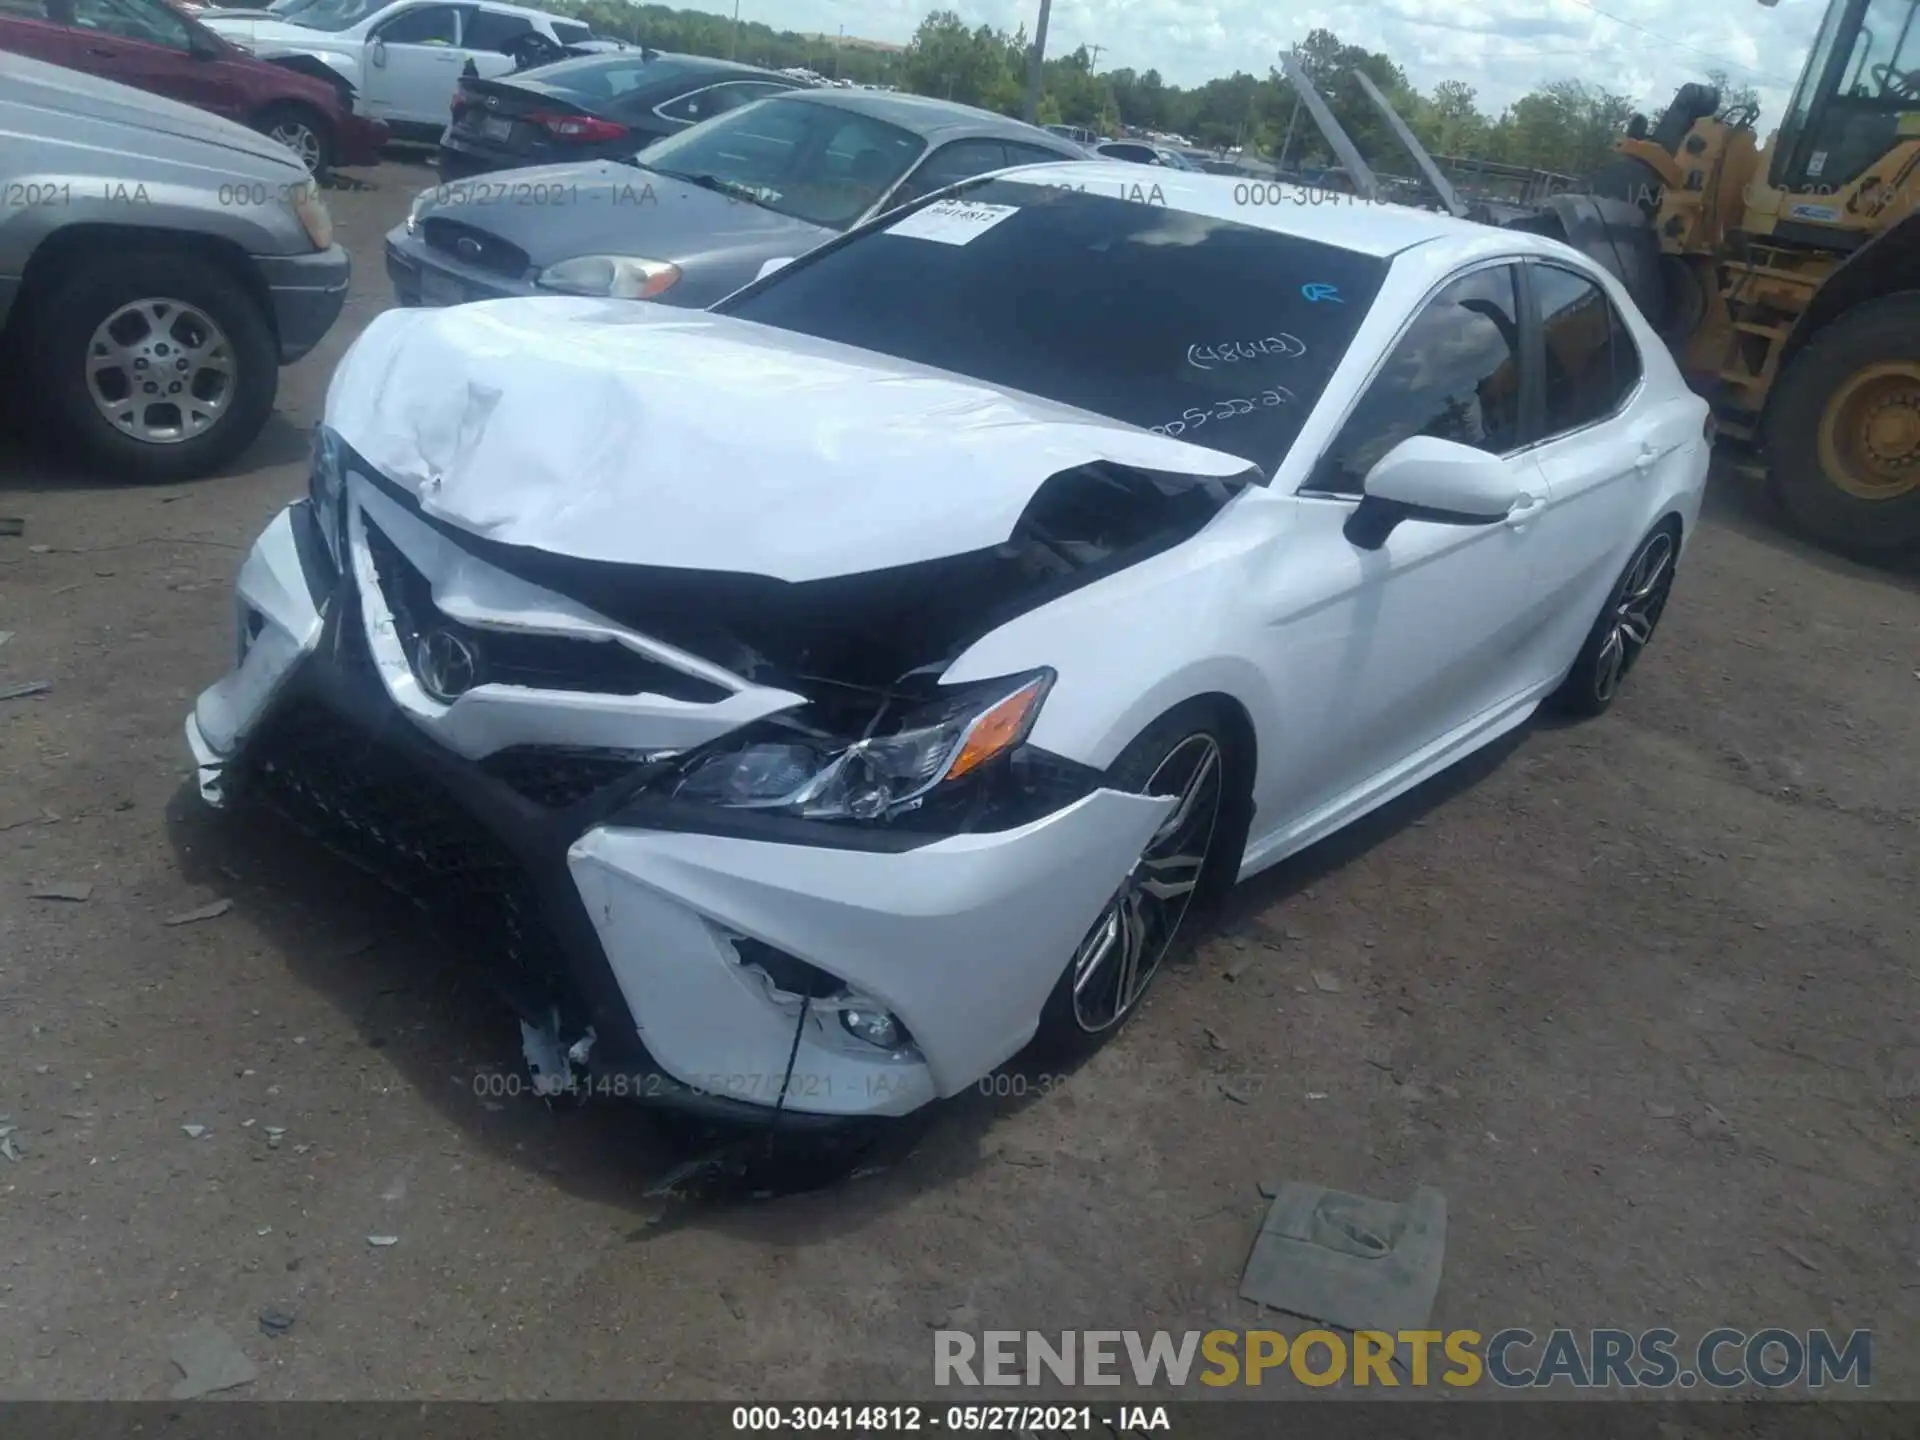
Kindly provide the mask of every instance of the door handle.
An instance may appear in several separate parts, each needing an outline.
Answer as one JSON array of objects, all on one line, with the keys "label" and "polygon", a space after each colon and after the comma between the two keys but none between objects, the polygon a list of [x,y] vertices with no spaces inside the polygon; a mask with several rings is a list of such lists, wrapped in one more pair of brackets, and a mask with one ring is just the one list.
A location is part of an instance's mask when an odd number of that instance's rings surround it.
[{"label": "door handle", "polygon": [[1635,468],[1643,473],[1651,470],[1662,454],[1651,442],[1642,443],[1635,462]]},{"label": "door handle", "polygon": [[1506,524],[1517,527],[1524,524],[1540,513],[1546,506],[1546,497],[1538,495],[1529,495],[1517,503],[1504,518]]}]

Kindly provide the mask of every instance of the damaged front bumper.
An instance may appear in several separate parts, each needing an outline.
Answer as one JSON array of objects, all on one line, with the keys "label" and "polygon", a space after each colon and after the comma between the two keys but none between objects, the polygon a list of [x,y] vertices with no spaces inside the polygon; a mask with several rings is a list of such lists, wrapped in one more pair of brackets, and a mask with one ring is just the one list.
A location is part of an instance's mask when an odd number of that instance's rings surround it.
[{"label": "damaged front bumper", "polygon": [[[1044,1002],[1081,938],[1128,871],[1170,802],[1098,788],[1014,829],[947,835],[801,823],[762,832],[710,807],[647,798],[649,758],[728,733],[801,698],[752,684],[616,625],[479,561],[378,490],[353,488],[340,563],[304,500],[275,518],[247,556],[237,587],[239,656],[233,671],[202,694],[185,724],[205,800],[265,803],[420,903],[521,1014],[537,1070],[571,1049],[565,1084],[580,1093],[663,1103],[725,1119],[818,1123],[903,1114],[974,1084],[1031,1039]],[[695,697],[487,683],[438,700],[409,665],[370,558],[376,543],[394,544],[431,579],[434,605],[468,627],[642,657],[715,687]],[[831,994],[793,982],[796,972],[836,981]],[[862,1033],[856,1021],[878,1013],[895,1027]]]}]

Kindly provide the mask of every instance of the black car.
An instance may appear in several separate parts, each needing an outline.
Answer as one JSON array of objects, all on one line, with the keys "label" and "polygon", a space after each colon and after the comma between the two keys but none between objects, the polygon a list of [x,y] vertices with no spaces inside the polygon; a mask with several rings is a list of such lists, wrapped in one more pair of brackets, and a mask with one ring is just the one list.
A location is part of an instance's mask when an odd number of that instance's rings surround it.
[{"label": "black car", "polygon": [[454,179],[496,170],[606,157],[626,158],[654,140],[731,109],[799,86],[801,82],[776,72],[723,60],[638,49],[566,59],[492,79],[463,76],[452,103],[452,118],[441,137],[439,155],[442,179]]}]

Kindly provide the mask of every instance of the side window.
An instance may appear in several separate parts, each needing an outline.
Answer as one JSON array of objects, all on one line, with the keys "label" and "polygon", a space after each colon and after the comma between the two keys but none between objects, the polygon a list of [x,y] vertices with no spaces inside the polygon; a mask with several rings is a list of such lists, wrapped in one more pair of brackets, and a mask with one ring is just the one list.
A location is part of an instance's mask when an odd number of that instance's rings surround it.
[{"label": "side window", "polygon": [[1545,363],[1545,435],[1551,437],[1595,423],[1615,411],[1641,377],[1638,353],[1621,317],[1603,290],[1591,280],[1558,266],[1537,264],[1529,268],[1541,318]]},{"label": "side window", "polygon": [[1075,158],[1040,146],[1007,141],[1003,146],[1007,165],[1051,164]]},{"label": "side window", "polygon": [[470,16],[462,42],[463,49],[504,52],[513,42],[535,31],[532,22],[527,17],[481,9]]},{"label": "side window", "polygon": [[724,87],[713,85],[705,85],[656,106],[656,113],[663,118],[683,124],[693,124],[720,112],[723,107],[715,103],[717,92]]},{"label": "side window", "polygon": [[1308,486],[1316,492],[1360,495],[1367,472],[1399,442],[1416,435],[1429,435],[1499,454],[1518,447],[1520,431],[1518,312],[1515,267],[1507,265],[1476,271],[1453,281],[1430,300],[1399,341],[1349,417]]},{"label": "side window", "polygon": [[552,27],[555,35],[563,45],[574,45],[590,42],[593,38],[591,28],[586,25],[557,20],[552,20]]},{"label": "side window", "polygon": [[54,4],[47,7],[48,18],[84,31],[162,46],[184,52],[192,49],[191,33],[180,17],[158,0],[75,0],[71,6]]},{"label": "side window", "polygon": [[428,5],[406,11],[381,28],[377,37],[389,44],[409,44],[455,46],[459,44],[458,13],[454,6]]},{"label": "side window", "polygon": [[730,82],[712,88],[705,97],[708,103],[707,115],[720,114],[743,106],[777,93],[783,88],[761,82]]},{"label": "side window", "polygon": [[900,205],[971,177],[1006,167],[1008,162],[1004,145],[996,140],[962,140],[945,145],[933,153],[907,180],[893,199],[893,205]]}]

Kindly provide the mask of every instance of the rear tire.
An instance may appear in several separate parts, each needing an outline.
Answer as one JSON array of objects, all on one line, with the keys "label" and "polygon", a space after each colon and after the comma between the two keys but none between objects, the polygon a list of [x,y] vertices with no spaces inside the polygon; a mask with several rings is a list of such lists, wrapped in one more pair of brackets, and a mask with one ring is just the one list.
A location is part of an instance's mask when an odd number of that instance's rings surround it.
[{"label": "rear tire", "polygon": [[1611,591],[1565,680],[1546,700],[1547,709],[1574,718],[1592,718],[1609,709],[1626,677],[1651,639],[1671,592],[1681,536],[1676,522],[1669,520],[1654,528],[1641,542]]},{"label": "rear tire", "polygon": [[1882,297],[1845,313],[1815,334],[1780,376],[1768,405],[1765,428],[1770,490],[1785,514],[1811,537],[1834,549],[1882,555],[1920,544],[1920,358],[1914,347],[1920,331],[1920,292]]},{"label": "rear tire", "polygon": [[1240,857],[1234,840],[1244,832],[1245,759],[1235,752],[1236,736],[1212,701],[1193,700],[1176,707],[1154,723],[1128,746],[1108,772],[1111,788],[1142,794],[1182,796],[1068,962],[1042,1010],[1035,1047],[1050,1058],[1071,1059],[1096,1050],[1131,1017],[1169,957],[1195,939],[1193,919],[1233,881]]},{"label": "rear tire", "polygon": [[[104,478],[163,483],[198,477],[229,461],[254,440],[272,412],[279,372],[277,344],[261,306],[238,281],[213,263],[185,253],[86,256],[70,265],[47,293],[35,297],[26,357],[63,448],[107,473]],[[179,432],[169,435],[169,410]],[[109,413],[128,416],[118,424]]]},{"label": "rear tire", "polygon": [[291,149],[316,179],[325,176],[335,163],[336,148],[330,124],[319,112],[297,103],[287,102],[267,106],[255,119],[252,128]]}]

